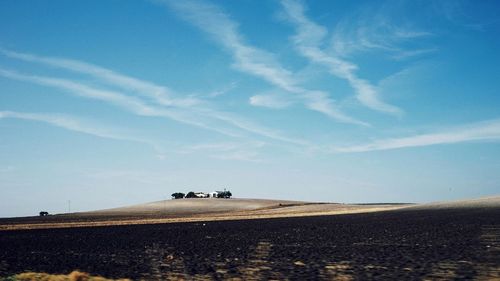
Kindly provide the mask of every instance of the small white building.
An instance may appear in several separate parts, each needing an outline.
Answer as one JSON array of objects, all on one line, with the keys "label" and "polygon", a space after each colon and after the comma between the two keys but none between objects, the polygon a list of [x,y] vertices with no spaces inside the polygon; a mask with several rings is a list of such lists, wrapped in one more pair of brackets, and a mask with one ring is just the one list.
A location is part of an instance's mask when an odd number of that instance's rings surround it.
[{"label": "small white building", "polygon": [[218,191],[214,191],[209,193],[208,192],[209,198],[217,198],[217,197],[219,193]]},{"label": "small white building", "polygon": [[195,196],[198,198],[206,198],[210,196],[209,194],[205,194],[204,192],[195,192]]}]

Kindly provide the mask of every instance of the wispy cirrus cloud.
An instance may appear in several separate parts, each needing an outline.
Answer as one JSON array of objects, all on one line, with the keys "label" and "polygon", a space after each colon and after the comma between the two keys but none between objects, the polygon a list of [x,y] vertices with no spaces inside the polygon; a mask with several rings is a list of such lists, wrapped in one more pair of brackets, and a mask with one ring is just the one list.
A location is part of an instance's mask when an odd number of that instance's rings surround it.
[{"label": "wispy cirrus cloud", "polygon": [[331,152],[343,153],[362,152],[397,149],[428,146],[432,145],[460,143],[478,141],[500,141],[500,119],[496,119],[464,125],[452,128],[446,128],[438,132],[417,135],[406,137],[384,139],[365,144],[339,147],[332,147]]},{"label": "wispy cirrus cloud", "polygon": [[486,28],[499,22],[500,22],[500,18],[495,8],[481,13],[474,14],[473,12],[477,6],[474,1],[462,1],[444,0],[442,1],[433,2],[434,13],[435,11],[439,17],[444,16],[448,21],[456,25],[472,30],[484,32]]},{"label": "wispy cirrus cloud", "polygon": [[[135,142],[147,145],[154,149],[158,158],[164,159],[167,152],[186,154],[202,152],[207,154],[213,158],[225,160],[233,160],[255,162],[262,162],[258,150],[263,147],[267,143],[260,141],[228,142],[220,143],[204,143],[187,146],[178,144],[170,144],[168,148],[163,144],[158,141],[137,136],[137,133],[126,133],[124,129],[118,129],[114,127],[106,127],[96,122],[65,114],[51,113],[37,113],[10,111],[0,111],[0,119],[18,119],[45,123],[60,128],[101,138],[123,141]],[[172,145],[176,146],[173,149]]]},{"label": "wispy cirrus cloud", "polygon": [[339,109],[334,100],[329,97],[327,93],[304,88],[297,84],[292,72],[281,65],[272,53],[263,50],[246,43],[243,37],[239,32],[237,23],[218,7],[203,1],[174,1],[166,0],[161,2],[178,12],[179,16],[208,34],[213,40],[221,45],[233,55],[234,63],[234,67],[241,71],[258,77],[281,89],[299,96],[307,108],[324,114],[340,122],[349,123],[366,126],[367,123],[358,120],[345,114]]},{"label": "wispy cirrus cloud", "polygon": [[421,55],[431,53],[436,51],[438,49],[436,48],[426,48],[428,49],[409,50],[402,50],[391,56],[396,60],[403,60],[410,57],[420,56]]},{"label": "wispy cirrus cloud", "polygon": [[224,95],[230,92],[236,88],[238,84],[239,83],[235,81],[221,88],[211,92],[207,95],[206,96],[210,98],[216,98]]},{"label": "wispy cirrus cloud", "polygon": [[357,53],[373,51],[381,51],[385,53],[390,57],[396,59],[403,59],[418,56],[436,51],[436,47],[422,46],[405,46],[412,42],[421,41],[434,36],[431,32],[407,29],[397,26],[388,22],[382,15],[372,16],[366,16],[361,17],[353,16],[342,19],[336,26],[333,31],[331,41],[335,54],[342,57],[349,57]]},{"label": "wispy cirrus cloud", "polygon": [[48,57],[27,53],[23,53],[0,48],[0,52],[8,57],[24,61],[38,63],[75,72],[86,74],[98,79],[123,90],[132,91],[141,95],[152,99],[158,104],[166,106],[189,107],[201,103],[201,101],[193,98],[181,98],[175,97],[175,92],[166,87],[125,75],[109,69],[82,61],[64,58]]},{"label": "wispy cirrus cloud", "polygon": [[172,108],[165,108],[147,104],[140,99],[114,91],[100,89],[96,88],[70,80],[43,76],[22,74],[15,71],[0,68],[0,75],[8,78],[61,89],[71,94],[90,99],[103,101],[119,107],[127,111],[140,116],[158,117],[167,118],[182,123],[216,132],[227,136],[239,138],[243,137],[240,130],[268,138],[298,145],[305,145],[305,141],[285,136],[279,131],[261,126],[249,120],[237,116],[233,114],[208,108],[195,108],[191,110]]},{"label": "wispy cirrus cloud", "polygon": [[185,153],[187,154],[200,151],[208,152],[209,156],[212,158],[227,160],[235,160],[253,162],[263,162],[258,152],[259,149],[265,146],[265,142],[251,141],[242,143],[240,142],[232,142],[212,143],[198,144],[184,147],[180,149],[180,153]]},{"label": "wispy cirrus cloud", "polygon": [[292,0],[282,0],[281,2],[285,12],[290,22],[294,24],[297,33],[292,38],[294,44],[300,54],[318,64],[326,66],[332,74],[347,81],[355,91],[357,100],[362,104],[367,107],[374,110],[391,114],[400,115],[403,111],[399,108],[384,102],[380,98],[376,86],[372,84],[368,81],[357,76],[355,71],[359,67],[353,63],[331,54],[326,53],[320,47],[325,38],[328,33],[327,29],[317,24],[305,16],[305,7],[300,2]]},{"label": "wispy cirrus cloud", "polygon": [[99,89],[77,82],[65,79],[50,77],[36,75],[24,74],[10,69],[0,68],[0,76],[20,81],[34,83],[40,85],[58,88],[77,95],[81,97],[109,102],[132,111],[140,115],[148,115],[152,113],[153,109],[145,104],[141,100],[112,91]]},{"label": "wispy cirrus cloud", "polygon": [[288,107],[288,106],[293,102],[288,99],[283,98],[281,95],[279,96],[275,94],[258,94],[260,95],[255,95],[250,98],[250,104],[257,106],[272,108],[279,109]]},{"label": "wispy cirrus cloud", "polygon": [[142,100],[132,96],[128,96],[118,92],[109,90],[105,90],[93,87],[70,80],[65,79],[33,75],[22,74],[18,72],[0,68],[0,75],[8,78],[37,84],[57,88],[65,91],[71,94],[79,96],[84,98],[103,101],[119,107],[127,111],[140,116],[161,117],[171,119],[186,124],[221,133],[230,136],[239,136],[238,134],[227,129],[214,126],[210,126],[196,117],[174,109],[159,108],[145,103]]},{"label": "wispy cirrus cloud", "polygon": [[107,128],[90,121],[63,114],[47,113],[35,113],[11,111],[0,111],[0,119],[18,119],[41,122],[72,131],[86,134],[102,138],[136,142],[146,144],[153,147],[158,150],[159,148],[158,144],[150,140],[139,138],[130,134],[118,133],[116,129]]},{"label": "wispy cirrus cloud", "polygon": [[294,138],[284,135],[281,131],[273,129],[268,128],[257,124],[251,121],[231,113],[218,111],[205,111],[220,120],[222,120],[244,130],[276,140],[277,140],[291,144],[302,146],[309,146],[310,144],[308,141],[300,138]]},{"label": "wispy cirrus cloud", "polygon": [[[169,118],[175,121],[223,134],[232,137],[243,137],[239,130],[280,141],[303,145],[305,141],[285,136],[277,130],[264,127],[251,121],[227,112],[216,110],[206,101],[194,98],[177,98],[178,94],[166,87],[116,72],[100,66],[77,60],[72,59],[48,57],[27,53],[17,52],[0,48],[0,52],[8,57],[25,61],[38,63],[89,75],[103,81],[124,91],[138,94],[139,96],[126,95],[121,92],[98,88],[71,80],[33,75],[22,74],[15,71],[0,68],[0,75],[9,78],[59,88],[82,97],[104,101],[120,107],[137,115]],[[146,101],[138,97],[138,96],[150,98]]]}]

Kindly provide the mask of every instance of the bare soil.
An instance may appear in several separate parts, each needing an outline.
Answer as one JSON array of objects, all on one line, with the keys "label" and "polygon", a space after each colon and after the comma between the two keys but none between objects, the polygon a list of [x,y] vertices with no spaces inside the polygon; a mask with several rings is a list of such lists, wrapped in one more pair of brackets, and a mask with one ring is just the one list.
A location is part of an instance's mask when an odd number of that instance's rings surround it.
[{"label": "bare soil", "polygon": [[179,279],[220,280],[228,279],[241,280],[309,280],[313,279],[334,280],[497,280],[500,276],[500,208],[496,205],[466,205],[436,208],[407,208],[369,213],[264,219],[111,226],[0,231],[0,276],[7,276],[26,271],[66,274],[76,269],[108,278],[130,278],[136,280],[175,280]]}]

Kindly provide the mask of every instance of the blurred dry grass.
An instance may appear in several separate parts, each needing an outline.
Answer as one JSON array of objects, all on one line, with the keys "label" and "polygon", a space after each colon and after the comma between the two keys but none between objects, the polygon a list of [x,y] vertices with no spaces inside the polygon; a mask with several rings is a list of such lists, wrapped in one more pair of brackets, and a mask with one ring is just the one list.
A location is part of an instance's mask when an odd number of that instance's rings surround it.
[{"label": "blurred dry grass", "polygon": [[15,275],[11,278],[5,280],[20,281],[110,281],[114,280],[119,281],[129,281],[129,279],[108,279],[103,277],[97,276],[92,276],[87,273],[78,271],[74,271],[69,274],[65,275],[61,274],[50,274],[44,273],[28,272]]}]

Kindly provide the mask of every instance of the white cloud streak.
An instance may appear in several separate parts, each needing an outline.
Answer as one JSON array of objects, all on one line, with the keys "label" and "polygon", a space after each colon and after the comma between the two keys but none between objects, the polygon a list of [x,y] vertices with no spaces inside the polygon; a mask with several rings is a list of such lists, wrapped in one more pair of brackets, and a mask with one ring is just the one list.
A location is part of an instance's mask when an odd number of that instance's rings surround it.
[{"label": "white cloud streak", "polygon": [[428,146],[432,145],[460,143],[478,141],[500,141],[500,119],[495,119],[466,125],[464,125],[459,127],[444,129],[440,132],[416,135],[408,137],[396,138],[391,138],[382,140],[378,140],[367,144],[339,147],[335,147],[331,149],[332,152],[343,153],[362,152],[397,149]]},{"label": "white cloud streak", "polygon": [[326,29],[310,20],[305,15],[304,7],[298,1],[290,0],[283,0],[281,2],[288,19],[295,25],[297,33],[292,39],[299,53],[314,62],[328,67],[330,73],[347,81],[355,91],[357,100],[366,107],[378,111],[398,115],[402,114],[402,110],[395,106],[383,102],[378,95],[377,88],[368,81],[358,77],[355,72],[358,67],[354,64],[338,57],[327,53],[320,49],[320,45],[328,33]]},{"label": "white cloud streak", "polygon": [[257,106],[279,109],[288,107],[291,103],[292,102],[288,100],[276,95],[268,94],[265,94],[261,95],[255,95],[250,98],[250,104]]},{"label": "white cloud streak", "polygon": [[[104,81],[123,90],[130,90],[143,96],[151,98],[155,106],[149,104],[138,98],[113,91],[99,89],[69,80],[55,78],[21,74],[13,71],[0,68],[0,75],[8,78],[60,88],[83,97],[104,101],[115,105],[141,116],[152,116],[168,118],[186,124],[217,132],[232,137],[242,137],[242,135],[227,126],[233,126],[241,130],[272,139],[297,144],[304,144],[304,141],[286,137],[276,130],[265,128],[259,125],[231,114],[215,110],[209,107],[207,103],[201,100],[192,98],[184,99],[172,98],[174,92],[166,87],[118,73],[103,67],[72,59],[47,57],[26,53],[17,52],[0,48],[0,52],[8,57],[25,61],[39,63],[50,66],[86,74]],[[221,120],[225,125],[217,125]]]},{"label": "white cloud streak", "polygon": [[274,56],[268,52],[247,44],[239,33],[237,23],[217,7],[202,1],[167,1],[160,1],[166,4],[173,9],[178,12],[179,16],[208,34],[232,54],[234,59],[234,67],[241,71],[258,77],[286,91],[297,95],[302,98],[307,108],[324,114],[340,122],[349,123],[360,125],[367,125],[367,123],[360,121],[348,116],[341,112],[333,100],[327,94],[323,92],[306,89],[297,85],[291,71],[288,70],[281,66]]},{"label": "white cloud streak", "polygon": [[262,142],[245,142],[243,143],[227,142],[224,143],[216,143],[200,144],[188,146],[180,150],[181,153],[191,153],[199,151],[204,151],[208,152],[210,157],[217,159],[228,160],[234,160],[252,162],[260,162],[262,161],[259,156],[257,150],[266,145]]},{"label": "white cloud streak", "polygon": [[81,61],[63,58],[48,57],[40,56],[33,54],[17,52],[0,48],[0,52],[8,57],[24,61],[38,63],[89,75],[111,85],[115,86],[124,90],[132,91],[152,99],[159,104],[166,106],[189,107],[200,103],[200,101],[192,98],[174,98],[174,92],[166,87],[125,75],[100,66]]},{"label": "white cloud streak", "polygon": [[42,76],[21,74],[17,72],[0,68],[0,75],[11,79],[23,81],[56,88],[63,90],[71,94],[90,99],[104,101],[119,107],[127,111],[140,116],[161,117],[171,119],[186,124],[217,132],[228,136],[239,137],[237,133],[226,129],[208,125],[204,122],[196,119],[192,114],[187,114],[181,111],[175,110],[174,108],[168,109],[151,106],[143,102],[142,100],[113,91],[99,89],[69,80]]},{"label": "white cloud streak", "polygon": [[435,52],[438,49],[436,48],[427,48],[429,49],[424,49],[414,50],[404,51],[402,50],[391,57],[395,59],[396,60],[403,60],[407,58],[416,56],[429,53]]},{"label": "white cloud streak", "polygon": [[233,90],[237,87],[238,83],[238,82],[235,81],[224,87],[223,87],[220,89],[213,91],[206,96],[210,98],[215,98],[225,95]]},{"label": "white cloud streak", "polygon": [[122,140],[136,142],[146,144],[155,148],[158,149],[158,145],[151,141],[128,135],[120,134],[109,128],[104,128],[94,123],[70,116],[66,115],[50,113],[31,113],[11,111],[0,111],[0,119],[19,119],[33,121],[42,122],[71,131],[82,133],[102,138],[118,140]]},{"label": "white cloud streak", "polygon": [[[50,113],[33,113],[10,111],[0,111],[0,119],[17,119],[41,122],[71,131],[85,134],[107,139],[135,142],[147,145],[153,148],[157,153],[157,157],[164,159],[166,151],[165,147],[161,145],[156,141],[150,140],[121,132],[115,128],[105,127],[94,122],[62,114]],[[262,148],[266,142],[254,141],[246,141],[244,142],[236,142],[216,143],[200,144],[188,146],[180,146],[172,151],[176,153],[186,154],[203,151],[213,158],[225,160],[231,160],[255,162],[259,162],[263,161],[259,157],[258,149]]]},{"label": "white cloud streak", "polygon": [[[374,51],[379,50],[391,54],[391,58],[402,59],[409,58],[436,51],[436,48],[418,48],[414,49],[402,48],[401,44],[407,44],[413,40],[417,39],[420,41],[428,37],[433,36],[433,34],[428,32],[408,30],[397,27],[387,23],[383,18],[377,18],[369,21],[364,16],[362,20],[356,17],[349,17],[339,22],[333,31],[332,40],[333,49],[338,56],[347,57],[358,52]],[[356,23],[352,23],[353,19],[356,18]]]},{"label": "white cloud streak", "polygon": [[296,138],[291,138],[284,135],[280,132],[276,130],[267,128],[254,123],[248,120],[239,117],[233,114],[225,112],[221,112],[207,111],[211,116],[215,116],[217,119],[225,121],[237,127],[256,134],[260,135],[265,136],[272,139],[278,140],[295,145],[306,146],[310,145],[308,141],[302,139]]}]

